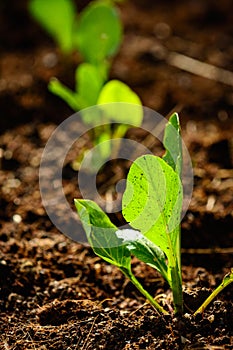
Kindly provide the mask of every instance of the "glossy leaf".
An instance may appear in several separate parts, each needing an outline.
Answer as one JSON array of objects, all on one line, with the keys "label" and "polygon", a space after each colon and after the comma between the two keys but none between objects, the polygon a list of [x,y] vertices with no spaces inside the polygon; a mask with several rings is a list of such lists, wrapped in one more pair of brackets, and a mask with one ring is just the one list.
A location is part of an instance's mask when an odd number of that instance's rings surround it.
[{"label": "glossy leaf", "polygon": [[180,127],[179,118],[177,113],[174,113],[170,118],[166,126],[164,136],[163,143],[166,150],[166,152],[163,158],[179,175],[181,175],[182,167],[182,142],[180,134]]},{"label": "glossy leaf", "polygon": [[167,266],[164,252],[160,248],[154,244],[144,236],[138,231],[133,230],[129,229],[122,230],[118,230],[116,233],[118,237],[123,239],[123,242],[127,244],[127,247],[133,255],[150,266],[158,270],[164,278],[166,280],[169,282],[168,277],[167,270]]},{"label": "glossy leaf", "polygon": [[[165,129],[163,143],[166,151],[163,158],[173,169],[181,178],[183,161],[182,156],[182,140],[180,134],[180,125],[178,113],[174,113],[169,119]],[[174,229],[173,235],[176,239],[176,246],[173,247],[174,253],[174,257],[172,265],[174,265],[170,270],[172,285],[174,300],[178,305],[178,309],[181,309],[182,299],[182,288],[181,265],[181,239],[180,226],[179,224],[175,230]],[[181,216],[177,213],[177,219]]]},{"label": "glossy leaf", "polygon": [[168,312],[161,307],[158,303],[143,287],[133,274],[131,270],[131,256],[130,251],[127,247],[126,243],[123,242],[123,239],[119,238],[116,233],[117,229],[111,222],[105,213],[101,210],[97,204],[89,200],[75,200],[75,205],[87,235],[90,244],[96,254],[108,262],[118,267],[131,281],[138,289],[150,302],[158,311],[168,315]]},{"label": "glossy leaf", "polygon": [[123,240],[117,237],[116,233],[117,227],[112,223],[108,217],[96,203],[90,200],[79,200],[75,199],[75,205],[84,228],[89,242],[93,249],[96,254],[101,257],[108,262],[126,270],[131,270],[130,264],[130,253],[125,244],[123,244]]},{"label": "glossy leaf", "polygon": [[176,243],[176,229],[180,222],[180,216],[182,204],[182,187],[180,179],[177,173],[162,159],[151,155],[146,155],[137,159],[131,166],[127,179],[127,184],[125,192],[122,199],[123,215],[133,228],[140,230],[146,237],[159,247],[169,256]]}]

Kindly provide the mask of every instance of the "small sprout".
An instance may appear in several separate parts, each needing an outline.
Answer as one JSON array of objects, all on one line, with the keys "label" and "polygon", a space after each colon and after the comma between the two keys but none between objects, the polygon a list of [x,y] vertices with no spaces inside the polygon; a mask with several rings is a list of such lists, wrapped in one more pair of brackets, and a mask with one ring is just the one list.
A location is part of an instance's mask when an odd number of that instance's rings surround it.
[{"label": "small sprout", "polygon": [[[180,135],[180,128],[178,115],[174,113],[170,118],[165,130],[164,141],[166,152],[163,159],[152,155],[145,155],[135,160],[130,169],[127,179],[127,184],[122,201],[122,212],[124,217],[135,230],[130,229],[120,230],[113,224],[108,217],[94,201],[75,199],[75,205],[84,228],[89,242],[95,253],[109,263],[117,266],[149,301],[156,310],[164,314],[169,314],[142,286],[132,273],[131,266],[131,255],[135,256],[140,260],[160,272],[171,288],[173,296],[174,312],[181,315],[183,308],[180,240],[180,220],[183,200],[181,179],[180,178],[182,166],[182,153]],[[230,274],[226,275],[221,284],[207,299],[195,313],[202,313],[206,307],[220,291],[233,281],[233,269]]]},{"label": "small sprout", "polygon": [[195,315],[199,313],[203,313],[206,308],[220,292],[231,283],[233,282],[233,268],[232,268],[230,273],[226,274],[223,279],[221,283],[210,295],[197,310],[194,314]]},{"label": "small sprout", "polygon": [[[116,7],[113,0],[92,1],[76,18],[74,2],[70,0],[30,0],[29,5],[30,13],[55,40],[65,54],[69,54],[75,50],[79,51],[84,61],[77,68],[75,72],[75,89],[71,90],[56,78],[51,79],[48,86],[49,91],[61,98],[75,111],[79,111],[92,106],[115,102],[124,102],[136,104],[141,106],[140,98],[125,84],[117,80],[108,81],[109,70],[112,57],[116,54],[122,42],[123,30],[121,21]],[[123,137],[130,126],[125,124],[125,118],[120,117],[120,113],[115,113],[112,115],[105,115],[105,120],[100,121],[102,126],[89,132],[94,146],[99,145],[100,153],[100,158],[105,161],[110,155],[112,150],[104,141]],[[84,124],[92,127],[96,121],[96,115],[92,121],[83,113],[79,113]],[[138,112],[132,118],[132,125],[136,126],[140,126],[142,119],[142,113]],[[73,163],[73,169],[80,169],[80,159]],[[106,123],[110,124],[115,123],[114,127],[107,126]],[[92,168],[95,172],[95,165],[92,161]],[[84,156],[84,151],[81,158],[81,160]]]}]

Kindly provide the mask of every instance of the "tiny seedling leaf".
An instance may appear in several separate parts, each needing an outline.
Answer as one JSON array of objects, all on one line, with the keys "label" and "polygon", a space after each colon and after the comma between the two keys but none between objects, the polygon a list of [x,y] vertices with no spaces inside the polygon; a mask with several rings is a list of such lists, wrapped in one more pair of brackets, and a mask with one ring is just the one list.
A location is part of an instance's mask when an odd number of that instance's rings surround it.
[{"label": "tiny seedling leaf", "polygon": [[75,16],[76,10],[74,4],[72,0],[30,0],[29,5],[29,10],[31,14],[41,25],[55,40],[58,44],[61,49],[64,53],[70,53],[73,47],[72,36],[73,27]]},{"label": "tiny seedling leaf", "polygon": [[95,1],[97,2],[92,3],[83,10],[76,27],[74,35],[74,39],[78,49],[81,53],[86,61],[95,64],[101,63],[104,60],[114,55],[117,51],[121,42],[122,36],[122,25],[116,8],[109,3]]}]

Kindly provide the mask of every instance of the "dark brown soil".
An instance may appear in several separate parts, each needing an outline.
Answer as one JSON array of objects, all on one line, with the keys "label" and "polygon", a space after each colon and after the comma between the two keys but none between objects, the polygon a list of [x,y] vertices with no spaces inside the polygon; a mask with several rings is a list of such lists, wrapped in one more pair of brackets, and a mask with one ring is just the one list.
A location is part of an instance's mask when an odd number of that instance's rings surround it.
[{"label": "dark brown soil", "polygon": [[[219,82],[189,73],[172,66],[167,58],[173,51],[233,72],[232,4],[230,0],[214,1],[149,1],[132,0],[121,5],[122,18],[125,24],[125,39],[121,49],[113,64],[111,76],[125,81],[140,95],[144,104],[167,116],[173,109],[180,113],[183,135],[194,165],[194,193],[189,209],[182,223],[182,251],[185,315],[179,318],[158,315],[123,275],[114,267],[109,265],[94,255],[90,248],[69,240],[54,227],[47,216],[41,202],[38,180],[40,158],[47,140],[54,128],[73,112],[63,102],[48,92],[47,84],[51,76],[58,77],[72,88],[74,70],[80,58],[77,54],[65,59],[52,41],[29,17],[26,11],[26,1],[10,1],[0,3],[0,25],[1,41],[0,64],[0,101],[1,105],[0,134],[0,344],[0,350],[12,350],[131,349],[233,349],[233,323],[232,286],[227,287],[207,309],[203,315],[191,316],[196,309],[232,266],[233,210],[233,137],[232,110],[233,100],[232,85]],[[134,259],[132,264],[136,275],[147,289],[168,307],[171,297],[168,287],[155,271]],[[76,174],[71,168],[67,159],[64,171],[64,190],[71,204],[79,194],[76,184]],[[110,175],[119,172],[126,173],[128,164],[122,162],[110,168],[106,168],[99,178],[99,187],[111,184]],[[136,137],[144,137],[135,130],[131,130],[130,134]],[[85,4],[77,1],[79,8]],[[156,146],[157,153],[161,152],[161,148]],[[119,214],[114,220],[122,220]]]}]

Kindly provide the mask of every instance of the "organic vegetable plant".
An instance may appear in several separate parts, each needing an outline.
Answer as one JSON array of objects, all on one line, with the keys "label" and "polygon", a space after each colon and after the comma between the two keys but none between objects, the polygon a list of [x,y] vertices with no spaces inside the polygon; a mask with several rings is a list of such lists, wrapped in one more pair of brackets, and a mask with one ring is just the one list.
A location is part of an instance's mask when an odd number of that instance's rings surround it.
[{"label": "organic vegetable plant", "polygon": [[[92,1],[79,15],[76,20],[76,12],[74,4],[72,0],[31,0],[29,4],[30,13],[57,42],[61,49],[66,54],[74,50],[78,50],[82,55],[84,62],[77,67],[75,74],[75,87],[74,91],[67,87],[56,78],[52,78],[48,86],[50,91],[61,98],[75,111],[79,111],[91,106],[114,102],[126,102],[141,105],[140,97],[125,84],[118,80],[113,80],[109,81],[109,71],[112,57],[117,53],[122,40],[122,24],[113,0]],[[106,114],[102,124],[103,126],[91,132],[91,138],[95,146],[103,141],[123,137],[129,126],[120,123],[117,113],[114,117],[106,121]],[[93,121],[85,117],[80,113],[83,123],[91,128]],[[132,116],[132,124],[139,127],[141,123],[141,118],[136,118]],[[105,157],[111,154],[111,148],[106,150],[109,144],[105,144],[105,150],[101,150]],[[108,128],[107,122],[115,123],[114,127]]]},{"label": "organic vegetable plant", "polygon": [[[128,229],[120,230],[111,222],[109,218],[96,203],[90,200],[75,199],[75,205],[84,228],[89,242],[95,253],[106,261],[118,267],[159,312],[167,314],[167,310],[162,306],[146,291],[133,274],[131,267],[131,255],[135,256],[140,260],[159,271],[170,287],[173,295],[174,313],[179,314],[183,312],[181,262],[180,237],[180,225],[183,193],[181,180],[182,160],[182,149],[180,133],[180,127],[178,115],[174,112],[166,126],[163,143],[166,151],[162,158],[152,155],[144,155],[134,161],[128,173],[126,189],[123,195],[122,204],[122,212],[125,219],[136,230]],[[233,270],[225,276],[221,284],[199,308],[196,313],[202,312],[213,298],[224,288],[233,281]]]}]

